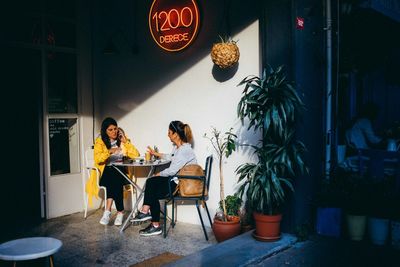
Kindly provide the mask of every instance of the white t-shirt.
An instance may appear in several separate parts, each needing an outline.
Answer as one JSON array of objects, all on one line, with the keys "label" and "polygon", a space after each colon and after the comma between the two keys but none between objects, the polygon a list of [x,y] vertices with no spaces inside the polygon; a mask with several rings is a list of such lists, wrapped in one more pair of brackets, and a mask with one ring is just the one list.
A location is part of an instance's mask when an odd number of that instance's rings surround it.
[{"label": "white t-shirt", "polygon": [[355,148],[360,149],[368,149],[369,147],[367,141],[370,143],[374,144],[378,143],[382,140],[380,137],[376,136],[372,128],[372,125],[369,119],[363,118],[361,118],[356,121],[352,128],[348,130],[346,134],[347,142],[352,146]]},{"label": "white t-shirt", "polygon": [[[112,163],[122,160],[123,156],[122,152],[120,152],[118,153],[112,154],[109,159],[107,164],[109,167]],[[117,140],[113,140],[115,141],[111,141],[111,148],[118,148],[117,144]]]}]

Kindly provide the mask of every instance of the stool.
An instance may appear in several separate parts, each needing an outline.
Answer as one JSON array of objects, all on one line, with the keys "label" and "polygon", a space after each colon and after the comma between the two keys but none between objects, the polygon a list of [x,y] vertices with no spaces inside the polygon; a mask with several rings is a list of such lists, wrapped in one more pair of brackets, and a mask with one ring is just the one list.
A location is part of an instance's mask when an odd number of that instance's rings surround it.
[{"label": "stool", "polygon": [[52,255],[58,251],[62,247],[62,242],[57,239],[49,237],[33,237],[29,238],[25,238],[13,240],[0,244],[0,259],[8,261],[14,261],[13,266],[16,266],[16,261],[32,260],[44,257],[49,257],[50,262],[50,266],[53,267],[53,260]]}]

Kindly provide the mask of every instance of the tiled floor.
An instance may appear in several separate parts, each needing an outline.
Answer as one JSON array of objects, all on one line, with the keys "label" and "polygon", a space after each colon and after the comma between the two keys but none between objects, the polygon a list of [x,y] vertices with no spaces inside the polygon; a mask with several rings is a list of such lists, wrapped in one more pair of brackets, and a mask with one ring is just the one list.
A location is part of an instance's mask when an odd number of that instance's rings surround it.
[{"label": "tiled floor", "polygon": [[[140,237],[138,231],[143,227],[147,226],[147,222],[141,225],[131,225],[120,235],[120,228],[113,225],[105,226],[100,225],[98,222],[102,214],[102,210],[98,210],[90,214],[86,220],[83,217],[83,213],[78,213],[54,219],[48,220],[33,229],[26,230],[22,233],[16,234],[16,237],[45,236],[53,237],[59,239],[63,242],[63,246],[59,252],[54,255],[54,260],[55,266],[128,266],[160,254],[164,252],[169,252],[184,256],[203,249],[217,243],[211,229],[207,228],[210,240],[206,242],[201,226],[178,222],[173,230],[171,227],[165,240],[162,235],[150,237]],[[16,266],[27,266],[38,265],[38,262],[21,262]],[[5,262],[0,262],[0,266],[10,266]]]}]

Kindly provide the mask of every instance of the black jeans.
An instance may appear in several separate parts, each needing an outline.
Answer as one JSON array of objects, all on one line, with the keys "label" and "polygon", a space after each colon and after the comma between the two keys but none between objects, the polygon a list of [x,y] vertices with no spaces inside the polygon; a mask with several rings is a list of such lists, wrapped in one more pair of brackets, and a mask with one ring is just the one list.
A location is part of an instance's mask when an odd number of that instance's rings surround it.
[{"label": "black jeans", "polygon": [[106,166],[104,170],[100,180],[100,184],[101,186],[105,186],[107,190],[107,198],[110,198],[114,200],[117,211],[122,211],[124,210],[123,199],[123,186],[127,184],[128,184],[128,182],[114,167],[110,166]]},{"label": "black jeans", "polygon": [[146,186],[144,196],[144,200],[143,204],[150,206],[151,214],[152,218],[152,222],[160,222],[160,205],[159,200],[167,198],[169,195],[169,187],[170,185],[173,193],[177,185],[174,181],[171,181],[169,185],[168,180],[169,177],[157,176],[153,176],[155,177],[148,178],[146,182]]}]

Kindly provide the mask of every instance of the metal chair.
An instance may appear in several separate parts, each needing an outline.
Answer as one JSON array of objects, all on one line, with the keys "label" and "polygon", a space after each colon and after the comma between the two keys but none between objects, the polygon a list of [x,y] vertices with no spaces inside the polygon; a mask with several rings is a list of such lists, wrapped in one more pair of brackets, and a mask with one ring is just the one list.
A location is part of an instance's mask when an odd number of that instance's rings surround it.
[{"label": "metal chair", "polygon": [[[87,216],[88,206],[89,196],[87,195],[85,190],[86,182],[90,177],[92,171],[93,169],[96,173],[96,182],[99,189],[104,191],[104,199],[102,199],[102,203],[100,203],[100,207],[101,207],[103,202],[104,204],[104,210],[106,210],[107,189],[103,186],[100,186],[100,182],[99,184],[101,174],[99,169],[95,167],[94,160],[94,147],[92,146],[86,150],[85,153],[85,163],[86,175],[83,181],[83,186],[84,190],[83,190],[85,202],[84,200],[84,209],[85,207],[84,218],[88,217]],[[135,201],[133,194],[136,192],[131,184],[128,184],[124,185],[124,190],[126,190],[130,192],[132,204],[131,205],[132,209],[134,207]]]},{"label": "metal chair", "polygon": [[106,210],[107,189],[103,186],[100,186],[99,182],[101,173],[99,169],[95,167],[94,160],[94,151],[93,146],[92,146],[85,151],[85,163],[86,175],[83,181],[83,186],[84,200],[85,198],[84,205],[85,210],[84,214],[84,218],[88,217],[87,216],[89,197],[85,190],[87,181],[90,177],[92,170],[95,171],[96,175],[96,182],[99,188],[99,191],[102,190],[104,191],[104,199],[102,199],[102,203],[100,203],[100,208],[103,202],[104,204],[104,210]]},{"label": "metal chair", "polygon": [[[208,196],[207,192],[209,192],[210,181],[213,158],[210,154],[206,159],[204,174],[203,176],[181,176],[177,175],[178,179],[180,178],[191,179],[199,179],[204,181],[203,186],[203,192],[201,196],[197,197],[184,197],[179,195],[179,193],[174,195],[172,190],[173,189],[169,188],[169,198],[166,199],[164,205],[164,215],[163,234],[165,239],[167,235],[167,204],[172,202],[172,209],[171,226],[173,229],[176,223],[175,212],[177,201],[189,201],[187,200],[193,201],[196,206],[197,210],[202,226],[203,231],[206,239],[208,242],[208,237],[203,220],[200,210],[200,205],[203,205],[206,210],[210,224],[212,226],[212,221],[210,216],[206,202],[208,200]],[[168,180],[170,181],[175,177],[172,177]]]}]

